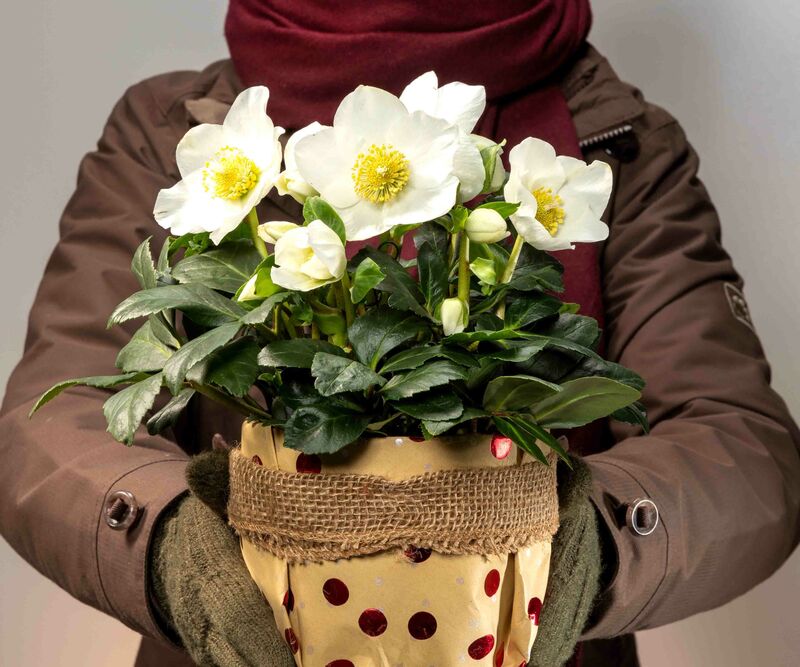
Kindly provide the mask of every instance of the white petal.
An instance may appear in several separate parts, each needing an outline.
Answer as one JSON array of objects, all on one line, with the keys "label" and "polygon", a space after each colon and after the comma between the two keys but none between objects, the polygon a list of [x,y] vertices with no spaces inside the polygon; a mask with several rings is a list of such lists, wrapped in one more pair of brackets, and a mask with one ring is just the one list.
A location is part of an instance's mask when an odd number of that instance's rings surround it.
[{"label": "white petal", "polygon": [[444,119],[451,123],[456,125],[465,133],[471,133],[486,108],[486,92],[483,86],[468,85],[460,82],[454,82],[445,85],[438,90],[437,108],[433,115]]},{"label": "white petal", "polygon": [[257,232],[259,237],[267,243],[274,245],[281,236],[290,230],[298,228],[297,224],[287,221],[278,221],[270,221],[260,224]]},{"label": "white petal", "polygon": [[419,223],[434,219],[447,213],[455,203],[455,199],[458,181],[454,176],[450,176],[445,182],[429,189],[415,187],[410,183],[400,197],[383,205],[383,213],[387,229],[400,225]]},{"label": "white petal", "polygon": [[459,140],[459,144],[453,161],[453,170],[461,185],[459,194],[461,201],[468,201],[477,195],[482,191],[486,173],[480,153],[477,147],[467,135],[462,135]]},{"label": "white petal", "polygon": [[355,205],[338,211],[343,220],[346,232],[346,236],[349,241],[357,241],[369,239],[377,236],[390,229],[392,225],[385,220],[382,206],[373,204],[368,201],[359,199]]},{"label": "white petal", "polygon": [[384,143],[386,139],[386,131],[393,123],[408,116],[408,112],[402,102],[395,96],[381,89],[362,85],[345,97],[339,105],[334,118],[334,127],[342,130],[351,136],[357,136],[367,145],[374,143]]},{"label": "white petal", "polygon": [[317,288],[325,284],[325,281],[316,280],[299,272],[276,266],[271,269],[270,275],[272,280],[275,284],[290,290],[305,291],[309,291]]},{"label": "white petal", "polygon": [[242,138],[259,142],[265,142],[272,141],[274,137],[274,126],[266,111],[267,104],[269,99],[269,89],[264,86],[255,86],[246,89],[239,94],[233,103],[223,123],[223,127],[228,131]]},{"label": "white petal", "polygon": [[613,179],[611,167],[607,163],[596,160],[587,166],[583,161],[566,156],[561,156],[557,159],[562,163],[565,171],[566,182],[559,193],[565,201],[574,197],[580,197],[598,218],[605,210],[612,191]]},{"label": "white petal", "polygon": [[308,259],[311,253],[308,232],[308,228],[304,227],[299,227],[286,231],[277,241],[275,245],[275,261],[277,265],[297,268]]},{"label": "white petal", "polygon": [[208,160],[212,159],[215,153],[225,145],[223,137],[224,131],[221,125],[202,124],[190,129],[179,142],[176,149],[176,159],[181,176],[185,178],[191,173],[203,167]]},{"label": "white petal", "polygon": [[346,259],[345,250],[340,238],[333,230],[320,220],[315,220],[308,224],[309,241],[314,254],[334,278],[339,279],[343,275],[346,265]]},{"label": "white petal", "polygon": [[430,115],[434,116],[437,106],[438,92],[438,81],[437,76],[433,70],[419,76],[406,87],[400,96],[401,100],[409,112],[422,111]]},{"label": "white petal", "polygon": [[564,224],[560,226],[556,236],[560,238],[565,238],[572,242],[596,242],[605,240],[608,236],[609,230],[606,224],[602,222],[596,214],[582,201],[573,198],[564,202],[565,217]]},{"label": "white petal", "polygon": [[[358,151],[356,147],[347,147],[345,136],[335,128],[325,128],[317,133],[302,139],[295,147],[295,158],[298,169],[304,180],[316,189],[330,204],[338,209],[346,208],[355,204],[359,200],[353,188],[351,173]],[[340,143],[346,144],[340,147]]]},{"label": "white petal", "polygon": [[287,171],[295,171],[297,168],[295,157],[295,149],[298,142],[305,137],[314,135],[325,127],[315,121],[305,127],[298,130],[291,135],[287,141],[284,156]]},{"label": "white petal", "polygon": [[227,234],[231,232],[239,226],[246,216],[252,207],[245,205],[243,206],[241,201],[227,203],[226,207],[220,211],[218,227],[210,234],[211,241],[215,244],[219,244]]},{"label": "white petal", "polygon": [[555,192],[559,190],[565,181],[564,168],[557,160],[555,150],[549,143],[539,139],[529,137],[512,149],[508,157],[512,172],[528,190],[532,191],[541,187],[550,188]]}]

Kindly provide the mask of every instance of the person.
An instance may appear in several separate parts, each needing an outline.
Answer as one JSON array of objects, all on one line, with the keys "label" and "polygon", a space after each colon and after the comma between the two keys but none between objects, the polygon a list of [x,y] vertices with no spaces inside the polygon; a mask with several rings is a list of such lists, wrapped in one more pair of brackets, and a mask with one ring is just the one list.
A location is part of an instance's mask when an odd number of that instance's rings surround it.
[{"label": "person", "polygon": [[[507,0],[503,3],[455,2],[231,0],[225,31],[232,57],[198,72],[171,72],[133,85],[114,108],[97,147],[81,164],[78,184],[60,223],[60,240],[52,254],[32,309],[24,354],[9,381],[0,419],[0,531],[19,554],[70,593],[145,635],[136,665],[291,665],[291,659],[239,555],[237,540],[209,505],[223,484],[206,457],[192,463],[195,494],[188,494],[185,470],[192,456],[239,435],[241,419],[201,400],[164,436],[138,435],[132,448],[119,447],[106,432],[101,406],[109,393],[90,387],[70,390],[33,421],[26,416],[35,397],[62,378],[113,373],[115,356],[134,330],[127,326],[106,330],[105,320],[116,304],[138,288],[128,268],[134,248],[146,237],[165,238],[151,216],[156,193],[178,181],[175,144],[192,125],[219,121],[244,85],[265,84],[271,88],[270,115],[291,132],[314,120],[329,122],[337,101],[361,82],[398,92],[416,75],[434,68],[441,80],[486,84],[489,104],[478,131],[498,139],[540,135],[562,152],[608,161],[614,171],[615,189],[605,217],[611,232],[604,245],[562,252],[568,290],[585,312],[604,320],[605,355],[643,374],[651,431],[620,423],[569,434],[572,451],[582,456],[577,475],[560,471],[561,527],[554,541],[552,572],[531,664],[638,665],[632,634],[723,604],[767,578],[797,546],[800,508],[800,434],[783,401],[770,386],[770,371],[743,296],[743,281],[720,242],[720,221],[697,174],[698,158],[675,119],[617,78],[607,61],[586,40],[591,16],[587,0]],[[299,208],[272,194],[262,204],[261,220],[300,218]]]}]

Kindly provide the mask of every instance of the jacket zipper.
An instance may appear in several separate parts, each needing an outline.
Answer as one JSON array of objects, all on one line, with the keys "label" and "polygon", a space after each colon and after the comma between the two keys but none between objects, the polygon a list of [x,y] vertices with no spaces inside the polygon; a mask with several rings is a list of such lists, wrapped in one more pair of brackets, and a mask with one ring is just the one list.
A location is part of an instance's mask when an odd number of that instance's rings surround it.
[{"label": "jacket zipper", "polygon": [[606,131],[589,137],[579,141],[579,147],[584,150],[618,137],[633,131],[632,125],[626,123],[615,127]]}]

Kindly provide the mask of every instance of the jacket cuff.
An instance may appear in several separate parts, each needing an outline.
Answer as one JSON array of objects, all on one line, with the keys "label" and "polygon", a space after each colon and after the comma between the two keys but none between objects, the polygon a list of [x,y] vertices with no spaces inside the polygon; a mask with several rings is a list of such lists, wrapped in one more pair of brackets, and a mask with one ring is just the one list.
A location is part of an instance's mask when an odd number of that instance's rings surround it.
[{"label": "jacket cuff", "polygon": [[632,474],[619,465],[606,459],[602,454],[585,458],[592,472],[593,487],[590,497],[597,510],[603,526],[616,554],[616,567],[607,586],[598,595],[592,616],[582,636],[582,640],[612,637],[634,631],[639,618],[646,610],[666,576],[668,547],[668,535],[662,516],[652,532],[646,535],[639,534],[631,528],[629,511],[638,500],[650,498],[647,492]]},{"label": "jacket cuff", "polygon": [[[155,527],[164,511],[178,498],[188,490],[184,475],[187,459],[161,458],[155,461],[146,462],[121,476],[108,489],[97,521],[96,544],[98,574],[107,609],[124,623],[139,633],[166,641],[171,641],[158,620],[152,605],[149,587],[149,553]],[[121,525],[131,518],[125,512],[126,503],[129,508],[135,503],[135,518],[129,526]],[[122,507],[118,501],[118,512],[108,512],[115,500],[122,500]]]}]

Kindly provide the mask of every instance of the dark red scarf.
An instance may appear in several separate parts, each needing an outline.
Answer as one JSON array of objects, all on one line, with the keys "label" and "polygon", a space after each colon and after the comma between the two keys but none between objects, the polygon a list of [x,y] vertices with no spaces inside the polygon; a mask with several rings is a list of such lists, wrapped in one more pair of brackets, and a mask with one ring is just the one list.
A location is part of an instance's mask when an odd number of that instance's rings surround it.
[{"label": "dark red scarf", "polygon": [[[431,69],[438,74],[440,85],[454,80],[486,86],[489,105],[475,132],[496,140],[507,139],[509,148],[531,135],[551,142],[559,154],[581,157],[574,124],[558,84],[559,76],[570,66],[585,41],[591,22],[589,0],[438,0],[429,3],[413,0],[230,0],[225,32],[235,69],[244,85],[265,84],[272,90],[268,111],[277,124],[295,130],[315,120],[329,125],[340,100],[359,84],[374,85],[398,94],[413,78]],[[556,253],[565,267],[565,300],[581,303],[581,312],[603,321],[597,244],[579,244],[575,249]],[[570,439],[577,450],[586,450],[575,440],[585,440],[574,431]]]}]

